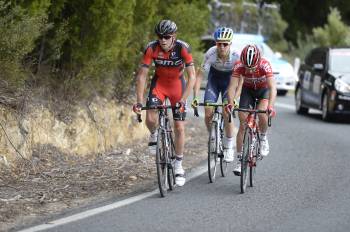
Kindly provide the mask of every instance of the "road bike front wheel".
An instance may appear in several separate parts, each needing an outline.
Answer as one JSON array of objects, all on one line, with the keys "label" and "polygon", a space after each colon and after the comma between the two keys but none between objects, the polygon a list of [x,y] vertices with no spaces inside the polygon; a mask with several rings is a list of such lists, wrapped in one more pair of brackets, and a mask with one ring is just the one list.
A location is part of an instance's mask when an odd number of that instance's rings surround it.
[{"label": "road bike front wheel", "polygon": [[168,166],[168,176],[169,190],[173,190],[174,189],[175,181],[174,165],[175,155],[175,148],[172,136],[172,134],[169,134],[168,139],[169,137],[169,142],[170,148],[168,158],[169,161]]},{"label": "road bike front wheel", "polygon": [[259,155],[259,150],[260,148],[258,140],[257,139],[259,138],[256,138],[255,143],[253,147],[254,147],[254,152],[253,150],[254,157],[252,157],[253,160],[251,161],[249,165],[250,167],[249,175],[250,183],[250,187],[253,187],[254,185],[254,178],[256,171],[256,167]]},{"label": "road bike front wheel", "polygon": [[216,131],[217,129],[217,122],[212,122],[211,129],[209,134],[208,149],[208,174],[210,183],[213,183],[215,180],[216,173],[217,167],[218,155],[216,151],[217,143]]},{"label": "road bike front wheel", "polygon": [[245,193],[247,185],[247,175],[250,151],[251,139],[251,134],[250,129],[247,128],[245,131],[244,135],[243,144],[243,150],[241,160],[241,172],[240,181],[241,193]]},{"label": "road bike front wheel", "polygon": [[228,166],[226,161],[224,161],[224,157],[222,155],[220,158],[220,162],[221,176],[224,177],[227,175],[227,168],[228,170],[227,166]]},{"label": "road bike front wheel", "polygon": [[160,192],[161,197],[165,197],[168,187],[168,167],[166,161],[167,152],[166,143],[166,136],[164,131],[159,130],[158,133],[157,143],[156,158],[156,166],[157,172],[158,184]]}]

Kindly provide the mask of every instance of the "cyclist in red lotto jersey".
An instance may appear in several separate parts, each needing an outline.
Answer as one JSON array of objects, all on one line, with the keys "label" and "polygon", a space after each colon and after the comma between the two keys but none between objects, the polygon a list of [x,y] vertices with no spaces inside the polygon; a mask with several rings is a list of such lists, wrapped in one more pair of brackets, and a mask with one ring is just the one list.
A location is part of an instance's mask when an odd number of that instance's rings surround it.
[{"label": "cyclist in red lotto jersey", "polygon": [[[234,69],[228,89],[228,104],[226,107],[226,111],[231,112],[233,107],[235,92],[240,79],[243,78],[243,85],[240,97],[239,107],[249,109],[250,106],[254,106],[255,98],[260,99],[257,108],[261,110],[269,110],[272,117],[276,114],[273,108],[277,92],[272,69],[270,63],[265,59],[261,57],[260,51],[256,45],[246,45],[242,51],[240,57],[240,61],[236,62],[234,66]],[[261,141],[260,152],[262,156],[267,156],[269,152],[269,146],[266,134],[268,117],[264,114],[259,114],[259,126],[261,134],[260,135]],[[236,140],[237,157],[241,155],[243,142],[244,125],[247,115],[245,112],[239,112],[240,125]],[[241,170],[240,161],[238,161],[234,170],[235,175],[240,175]]]},{"label": "cyclist in red lotto jersey", "polygon": [[[195,71],[190,48],[188,44],[180,40],[176,39],[176,35],[177,27],[175,23],[169,20],[161,20],[155,27],[155,32],[158,36],[158,40],[153,41],[148,44],[145,50],[137,76],[136,90],[137,92],[137,103],[132,107],[135,113],[140,114],[143,100],[143,93],[150,65],[153,60],[155,67],[155,74],[151,81],[151,85],[146,104],[147,106],[162,105],[166,97],[169,99],[172,106],[174,105],[173,112],[175,139],[175,150],[176,154],[175,167],[175,181],[178,186],[185,185],[185,173],[182,164],[185,136],[184,122],[186,115],[186,100],[190,93],[195,81]],[[146,125],[151,133],[149,140],[149,149],[152,154],[156,153],[158,113],[156,110],[148,110],[146,113]],[[188,83],[186,84],[183,73],[185,68],[188,75]]]}]

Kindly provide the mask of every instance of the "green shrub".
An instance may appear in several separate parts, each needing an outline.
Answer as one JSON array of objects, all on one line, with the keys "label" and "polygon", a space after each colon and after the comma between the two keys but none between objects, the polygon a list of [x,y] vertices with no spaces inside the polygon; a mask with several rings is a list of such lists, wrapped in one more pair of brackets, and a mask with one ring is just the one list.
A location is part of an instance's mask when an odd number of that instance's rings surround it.
[{"label": "green shrub", "polygon": [[327,18],[327,23],[323,28],[319,27],[313,29],[313,36],[316,43],[322,46],[350,46],[350,29],[343,21],[342,23],[340,12],[335,8],[331,8],[329,14]]},{"label": "green shrub", "polygon": [[27,54],[31,52],[35,47],[35,42],[40,36],[42,32],[46,30],[47,26],[47,17],[43,11],[37,14],[31,14],[27,11],[19,6],[11,6],[11,4],[0,0],[0,35],[1,33],[0,42],[0,78],[8,82],[9,86],[18,86],[26,79],[25,70],[26,66],[24,60]]}]

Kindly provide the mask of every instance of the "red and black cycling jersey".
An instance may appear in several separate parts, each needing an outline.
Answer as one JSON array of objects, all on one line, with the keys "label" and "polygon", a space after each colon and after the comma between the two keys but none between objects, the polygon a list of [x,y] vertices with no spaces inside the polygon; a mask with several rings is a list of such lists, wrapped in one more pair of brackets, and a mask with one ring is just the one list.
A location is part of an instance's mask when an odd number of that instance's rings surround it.
[{"label": "red and black cycling jersey", "polygon": [[182,77],[184,68],[188,66],[193,65],[193,59],[191,54],[191,50],[188,44],[180,40],[176,40],[174,45],[172,49],[167,52],[164,51],[161,47],[158,40],[157,40],[148,44],[144,52],[144,55],[142,61],[142,66],[147,67],[151,65],[152,59],[155,65],[155,76],[158,77],[159,81],[170,81]]},{"label": "red and black cycling jersey", "polygon": [[273,78],[273,72],[270,63],[266,59],[262,58],[261,59],[255,70],[251,70],[247,68],[243,65],[241,61],[237,61],[234,66],[234,70],[232,76],[235,78],[240,78],[242,75],[244,79],[243,86],[247,88],[256,89],[268,88],[267,78]]}]

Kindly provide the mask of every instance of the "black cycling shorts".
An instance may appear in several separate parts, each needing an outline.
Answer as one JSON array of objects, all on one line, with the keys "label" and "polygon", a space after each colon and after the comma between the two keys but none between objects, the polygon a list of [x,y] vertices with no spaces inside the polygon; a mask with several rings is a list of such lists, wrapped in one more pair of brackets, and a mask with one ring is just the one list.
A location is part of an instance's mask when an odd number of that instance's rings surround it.
[{"label": "black cycling shorts", "polygon": [[269,88],[255,89],[248,88],[246,87],[242,87],[242,89],[240,97],[239,107],[247,109],[254,108],[255,99],[258,99],[259,101],[263,99],[269,99]]}]

